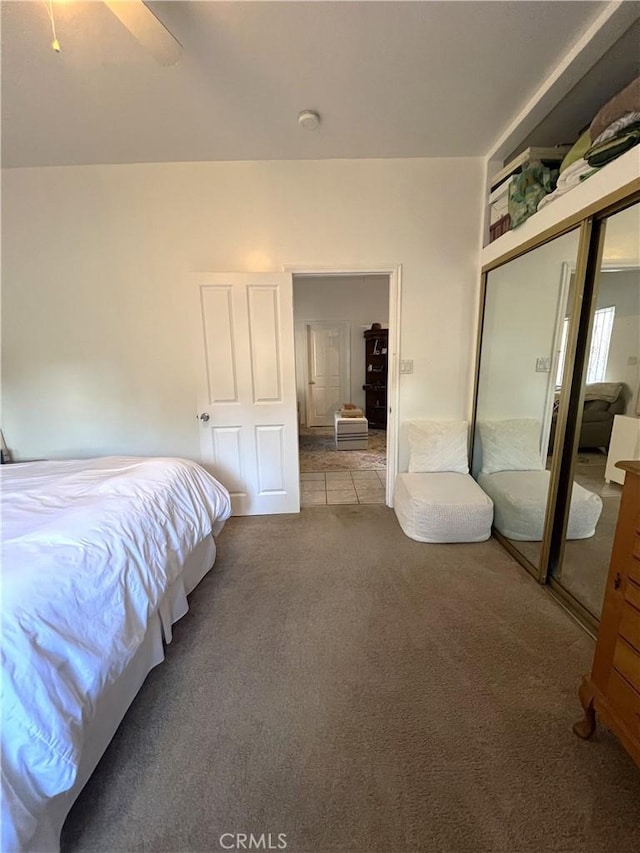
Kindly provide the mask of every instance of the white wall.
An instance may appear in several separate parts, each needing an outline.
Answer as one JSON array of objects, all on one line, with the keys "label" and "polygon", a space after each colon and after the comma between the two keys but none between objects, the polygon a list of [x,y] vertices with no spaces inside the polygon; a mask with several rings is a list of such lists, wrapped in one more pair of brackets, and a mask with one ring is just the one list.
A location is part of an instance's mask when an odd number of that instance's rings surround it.
[{"label": "white wall", "polygon": [[350,400],[364,410],[366,397],[361,385],[366,381],[365,370],[365,344],[362,327],[370,328],[372,322],[378,322],[384,327],[388,326],[389,310],[389,276],[363,276],[294,277],[294,321],[296,325],[296,370],[299,411],[304,415],[305,406],[304,361],[306,357],[306,339],[300,328],[305,321],[346,322],[349,327],[350,351],[350,381],[351,389]]},{"label": "white wall", "polygon": [[632,394],[627,403],[627,414],[635,413],[637,404],[640,380],[640,269],[633,270],[603,273],[600,279],[597,302],[597,308],[615,306],[615,314],[606,369],[605,380],[611,382],[625,382]]},{"label": "white wall", "polygon": [[[482,161],[462,158],[430,160],[231,162],[19,169],[3,172],[3,431],[16,456],[54,457],[116,453],[199,455],[193,340],[191,271],[277,270],[286,264],[350,269],[403,264],[401,355],[414,360],[414,373],[400,378],[400,417],[468,417],[481,211]],[[401,468],[407,451],[401,447]]]},{"label": "white wall", "polygon": [[[629,207],[607,218],[606,223],[605,240],[603,250],[603,265],[612,264],[618,261],[640,263],[640,202]],[[638,150],[634,149],[624,156],[630,155],[632,164],[635,168],[636,174],[638,167]]]},{"label": "white wall", "polygon": [[[616,301],[616,318],[613,331],[607,370],[607,380],[610,376],[613,381],[625,381],[632,390],[632,398],[628,401],[627,414],[640,414],[640,318],[640,308],[635,308],[638,290],[638,270],[640,266],[640,202],[607,218],[603,254],[603,266],[614,266],[618,260],[625,266],[633,265],[636,269],[633,273],[615,273],[616,280],[627,283],[622,292],[612,294]],[[636,365],[628,364],[629,359],[637,356],[639,361]],[[601,284],[599,306],[603,297]],[[626,277],[635,277],[635,284]],[[617,279],[618,275],[625,277]]]}]

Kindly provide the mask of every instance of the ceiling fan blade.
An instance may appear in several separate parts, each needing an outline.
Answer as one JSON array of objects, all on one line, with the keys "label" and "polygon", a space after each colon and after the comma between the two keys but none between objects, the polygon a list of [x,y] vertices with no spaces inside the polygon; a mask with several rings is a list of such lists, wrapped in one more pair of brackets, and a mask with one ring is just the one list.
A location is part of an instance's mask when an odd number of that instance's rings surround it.
[{"label": "ceiling fan blade", "polygon": [[154,58],[160,65],[171,65],[176,63],[180,57],[182,50],[182,46],[142,0],[104,0],[106,5],[135,38]]}]

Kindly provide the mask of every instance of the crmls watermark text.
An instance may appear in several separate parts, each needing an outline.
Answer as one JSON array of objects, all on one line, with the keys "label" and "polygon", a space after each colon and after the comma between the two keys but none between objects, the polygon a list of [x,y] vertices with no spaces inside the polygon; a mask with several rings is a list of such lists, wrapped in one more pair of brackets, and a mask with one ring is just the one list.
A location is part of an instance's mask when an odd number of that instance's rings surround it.
[{"label": "crmls watermark text", "polygon": [[269,833],[254,834],[252,833],[223,833],[219,839],[220,846],[225,850],[285,850],[287,846],[286,834],[282,833],[275,834]]}]

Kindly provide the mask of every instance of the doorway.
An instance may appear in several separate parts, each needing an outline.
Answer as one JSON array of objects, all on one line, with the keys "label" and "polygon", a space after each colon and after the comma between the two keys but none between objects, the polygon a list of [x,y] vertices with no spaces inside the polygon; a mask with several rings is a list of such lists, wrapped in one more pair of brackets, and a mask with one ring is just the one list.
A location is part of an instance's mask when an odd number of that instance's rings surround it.
[{"label": "doorway", "polygon": [[[391,348],[388,343],[390,319],[390,274],[293,274],[293,291],[301,489],[302,507],[366,503],[387,503],[388,431],[390,406],[387,391]],[[335,427],[335,412],[342,412],[341,426]],[[375,385],[375,394],[367,391]]]}]

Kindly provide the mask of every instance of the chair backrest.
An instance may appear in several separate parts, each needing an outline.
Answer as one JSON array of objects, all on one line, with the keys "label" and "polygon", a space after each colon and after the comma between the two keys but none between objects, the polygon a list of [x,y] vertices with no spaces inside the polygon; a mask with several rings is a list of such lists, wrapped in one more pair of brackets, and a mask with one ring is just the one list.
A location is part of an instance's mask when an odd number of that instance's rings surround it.
[{"label": "chair backrest", "polygon": [[436,473],[441,472],[468,473],[468,429],[469,425],[467,421],[448,421],[412,420],[406,422],[409,447],[409,464],[408,469],[410,473]]},{"label": "chair backrest", "polygon": [[474,476],[480,473],[495,473],[501,471],[535,471],[544,469],[543,458],[540,445],[541,437],[541,422],[533,418],[515,418],[490,421],[478,421],[477,438],[475,444],[473,470]]}]

